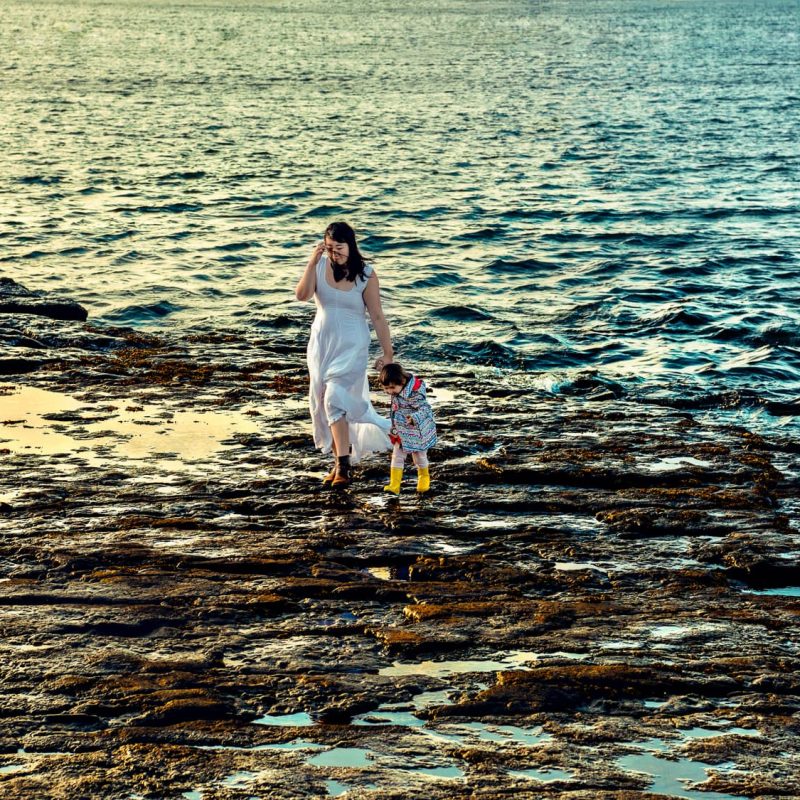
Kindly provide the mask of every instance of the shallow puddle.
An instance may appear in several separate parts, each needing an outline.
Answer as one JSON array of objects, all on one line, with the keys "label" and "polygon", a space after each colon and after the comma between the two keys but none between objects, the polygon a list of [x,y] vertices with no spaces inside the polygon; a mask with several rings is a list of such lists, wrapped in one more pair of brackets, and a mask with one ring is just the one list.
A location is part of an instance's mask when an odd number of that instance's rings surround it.
[{"label": "shallow puddle", "polygon": [[355,717],[352,724],[358,726],[382,726],[395,725],[405,727],[421,727],[425,725],[425,721],[415,716],[411,711],[401,711],[380,710]]},{"label": "shallow puddle", "polygon": [[338,781],[332,780],[326,780],[326,790],[331,797],[338,797],[346,793],[351,787]]},{"label": "shallow puddle", "polygon": [[[333,797],[340,797],[356,787],[348,785],[340,781],[329,779],[325,783],[328,796]],[[373,783],[369,783],[365,784],[361,784],[356,788],[365,789],[373,789],[377,788],[377,785]]]},{"label": "shallow puddle", "polygon": [[653,738],[637,743],[637,746],[646,751],[651,752],[666,753],[670,751],[673,745],[661,739]]},{"label": "shallow puddle", "polygon": [[325,749],[325,745],[300,739],[294,739],[289,742],[248,746],[222,745],[199,745],[195,748],[199,750],[241,752],[256,752],[272,750],[289,750],[287,751],[320,750]]},{"label": "shallow puddle", "polygon": [[527,746],[538,745],[552,740],[552,736],[544,732],[539,728],[533,728],[527,729],[509,725],[501,725],[478,722],[471,722],[450,725],[431,731],[432,735],[448,739],[465,745],[476,741],[497,744],[509,744]]},{"label": "shallow puddle", "polygon": [[380,580],[390,581],[391,580],[408,581],[410,578],[410,570],[408,566],[373,566],[364,568],[363,572],[372,576]]},{"label": "shallow puddle", "polygon": [[415,663],[395,662],[390,667],[386,667],[379,670],[379,675],[387,676],[427,675],[433,677],[444,677],[456,674],[460,674],[529,669],[528,663],[539,660],[541,654],[532,652],[515,652],[504,656],[500,659],[439,661],[424,661]]},{"label": "shallow puddle", "polygon": [[443,403],[451,403],[455,401],[457,397],[457,393],[451,390],[442,388],[428,387],[427,396],[430,404],[434,406]]},{"label": "shallow puddle", "polygon": [[[684,758],[675,760],[659,757],[657,754],[670,752],[676,743],[654,738],[637,744],[644,752],[627,755],[617,760],[617,765],[628,771],[645,773],[653,777],[653,782],[647,789],[651,792],[695,800],[745,800],[745,798],[722,793],[693,790],[686,787],[686,782],[701,783],[709,778],[708,770],[724,771],[736,765],[729,763],[713,765]],[[718,729],[695,727],[676,731],[687,741],[731,735],[760,736],[758,729],[748,729],[737,727]]]},{"label": "shallow puddle", "polygon": [[325,748],[325,745],[300,739],[296,739],[283,743],[259,745],[251,748],[234,748],[237,749],[242,749],[259,751],[262,750],[298,750],[312,749],[321,750]]},{"label": "shallow puddle", "polygon": [[235,788],[236,787],[241,787],[253,782],[257,777],[257,773],[246,771],[239,771],[228,776],[221,781],[221,785],[223,786]]},{"label": "shallow puddle", "polygon": [[423,692],[417,695],[409,702],[381,704],[376,710],[354,717],[352,724],[358,726],[380,726],[395,725],[405,727],[422,728],[427,722],[413,713],[423,711],[433,706],[450,705],[449,690]]},{"label": "shallow puddle", "polygon": [[439,553],[449,555],[465,555],[470,553],[478,547],[473,544],[462,543],[456,544],[440,540],[432,540],[427,545],[427,549],[432,553]]},{"label": "shallow puddle", "polygon": [[701,624],[689,625],[669,624],[656,626],[649,628],[649,634],[651,638],[660,639],[679,639],[687,636],[724,630],[724,626],[717,625],[709,623],[699,623]]},{"label": "shallow puddle", "polygon": [[422,710],[439,705],[451,705],[450,698],[451,690],[445,690],[429,691],[418,694],[411,701],[411,705],[417,710]]},{"label": "shallow puddle", "polygon": [[729,727],[721,729],[715,729],[700,727],[695,727],[690,729],[679,729],[679,733],[687,739],[696,739],[711,738],[729,735],[754,736],[761,736],[760,732],[756,729],[748,729],[737,727]]},{"label": "shallow puddle", "polygon": [[664,759],[650,753],[641,753],[624,756],[617,760],[617,765],[626,771],[644,773],[652,777],[653,781],[648,787],[648,792],[695,800],[746,800],[746,798],[722,793],[690,789],[686,787],[686,782],[701,783],[707,780],[709,776],[707,771],[712,769],[721,771],[724,765],[714,765],[683,759],[675,761]]},{"label": "shallow puddle", "polygon": [[14,386],[9,393],[0,395],[0,434],[0,441],[14,453],[31,452],[43,455],[76,455],[92,464],[106,463],[110,455],[135,460],[155,458],[169,460],[170,470],[186,461],[205,459],[222,448],[235,434],[252,434],[260,431],[260,426],[244,414],[219,411],[199,412],[130,402],[123,399],[87,404],[67,395],[31,387]]},{"label": "shallow puddle", "polygon": [[559,571],[585,571],[590,570],[605,573],[605,570],[590,562],[585,563],[573,562],[555,562],[554,568]]},{"label": "shallow puddle", "polygon": [[463,778],[465,775],[464,771],[457,767],[452,766],[449,767],[414,768],[408,771],[433,777],[448,778]]},{"label": "shallow puddle", "polygon": [[626,650],[637,649],[643,647],[643,642],[639,641],[613,640],[598,643],[598,647],[603,650]]},{"label": "shallow puddle", "polygon": [[671,457],[663,458],[656,462],[645,464],[644,468],[652,472],[663,472],[677,470],[686,466],[693,466],[706,468],[712,466],[711,462],[698,459],[688,456],[682,457]]},{"label": "shallow puddle", "polygon": [[777,596],[800,597],[800,587],[775,587],[777,588],[762,589],[758,590],[754,589],[750,589],[744,590],[744,593],[753,595],[772,596]]},{"label": "shallow puddle", "polygon": [[330,750],[320,753],[308,759],[307,763],[313,766],[359,768],[371,766],[378,756],[374,751],[362,748],[342,747],[336,747]]},{"label": "shallow puddle", "polygon": [[552,740],[552,736],[544,732],[540,727],[526,728],[510,725],[484,723],[480,721],[438,724],[436,728],[430,727],[431,723],[418,717],[415,713],[436,705],[451,705],[446,691],[423,693],[415,697],[411,704],[384,704],[376,710],[355,718],[352,723],[357,726],[387,726],[392,725],[416,729],[432,739],[449,742],[463,746],[472,746],[481,742],[527,746],[533,746]]},{"label": "shallow puddle", "polygon": [[284,715],[266,715],[258,719],[253,720],[253,724],[272,726],[303,727],[316,725],[314,721],[308,713],[301,712],[299,713]]},{"label": "shallow puddle", "polygon": [[573,778],[572,773],[566,771],[555,769],[538,770],[536,769],[519,770],[509,771],[507,774],[512,777],[519,778],[523,778],[540,782],[547,783],[559,781],[567,781]]}]

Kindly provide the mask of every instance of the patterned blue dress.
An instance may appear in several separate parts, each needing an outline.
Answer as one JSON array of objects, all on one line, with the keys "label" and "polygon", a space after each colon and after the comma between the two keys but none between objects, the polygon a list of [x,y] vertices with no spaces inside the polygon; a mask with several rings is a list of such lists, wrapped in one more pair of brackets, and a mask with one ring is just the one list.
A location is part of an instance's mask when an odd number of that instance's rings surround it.
[{"label": "patterned blue dress", "polygon": [[392,433],[400,438],[402,449],[407,452],[418,452],[425,451],[436,444],[437,440],[436,428],[432,409],[426,397],[426,386],[421,378],[411,375],[400,393],[392,397],[391,410]]}]

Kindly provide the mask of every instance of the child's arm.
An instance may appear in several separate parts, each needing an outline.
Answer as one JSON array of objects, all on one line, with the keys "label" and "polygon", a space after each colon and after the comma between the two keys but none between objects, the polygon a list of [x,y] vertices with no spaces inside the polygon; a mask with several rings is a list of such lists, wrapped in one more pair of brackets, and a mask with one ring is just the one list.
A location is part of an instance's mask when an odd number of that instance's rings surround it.
[{"label": "child's arm", "polygon": [[325,246],[324,242],[320,242],[316,246],[306,266],[305,270],[296,287],[295,292],[296,299],[300,301],[307,301],[313,298],[316,287],[316,266],[324,250]]}]

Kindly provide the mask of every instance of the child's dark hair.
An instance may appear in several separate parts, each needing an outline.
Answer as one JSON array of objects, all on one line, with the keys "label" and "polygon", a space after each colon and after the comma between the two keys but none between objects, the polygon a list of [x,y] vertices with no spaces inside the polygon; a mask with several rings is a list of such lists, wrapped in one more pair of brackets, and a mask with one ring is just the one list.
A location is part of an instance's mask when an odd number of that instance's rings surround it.
[{"label": "child's dark hair", "polygon": [[405,371],[400,364],[393,362],[384,366],[381,371],[379,377],[379,381],[382,386],[391,384],[404,386],[410,378],[410,374]]}]

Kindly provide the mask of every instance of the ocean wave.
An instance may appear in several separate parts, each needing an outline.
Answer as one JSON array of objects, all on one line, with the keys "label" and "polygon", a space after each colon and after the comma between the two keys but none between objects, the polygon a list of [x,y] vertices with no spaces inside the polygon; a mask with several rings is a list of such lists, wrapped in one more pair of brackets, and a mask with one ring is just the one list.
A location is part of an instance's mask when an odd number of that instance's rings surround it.
[{"label": "ocean wave", "polygon": [[490,339],[485,339],[472,342],[460,342],[456,344],[447,344],[442,348],[445,358],[488,366],[512,368],[517,368],[524,363],[524,359],[511,347]]},{"label": "ocean wave", "polygon": [[572,374],[556,371],[545,373],[539,376],[534,383],[535,387],[550,394],[568,396],[588,397],[601,395],[608,399],[620,399],[626,394],[624,387],[618,382],[603,377],[595,372],[580,372]]},{"label": "ocean wave", "polygon": [[541,270],[550,273],[554,272],[558,267],[555,263],[534,258],[528,258],[519,260],[501,259],[497,259],[486,265],[485,270],[490,272],[504,274],[521,274],[528,275]]},{"label": "ocean wave", "polygon": [[131,250],[117,256],[111,263],[115,266],[120,266],[148,260],[152,259],[159,260],[153,255],[135,250]]},{"label": "ocean wave", "polygon": [[450,286],[457,286],[466,283],[466,279],[457,273],[438,270],[434,275],[413,281],[413,286],[417,288],[442,288]]},{"label": "ocean wave", "polygon": [[436,308],[429,312],[429,315],[437,318],[455,321],[480,321],[493,319],[491,314],[469,306],[457,305],[449,305]]},{"label": "ocean wave", "polygon": [[107,312],[102,315],[101,319],[111,324],[126,325],[141,325],[154,322],[184,309],[184,306],[165,300],[147,304],[134,304]]},{"label": "ocean wave", "polygon": [[155,205],[125,206],[120,206],[110,209],[116,213],[140,213],[144,214],[157,213],[184,213],[201,211],[205,206],[199,203],[173,202],[161,206]]},{"label": "ocean wave", "polygon": [[680,306],[670,306],[651,311],[639,317],[637,322],[632,326],[633,330],[652,332],[662,330],[689,329],[693,332],[706,325],[710,322],[711,318],[708,314],[698,310]]},{"label": "ocean wave", "polygon": [[479,230],[466,232],[452,236],[453,240],[482,241],[480,240],[492,239],[503,236],[506,232],[505,228],[497,227],[487,227]]},{"label": "ocean wave", "polygon": [[103,233],[92,236],[93,241],[104,243],[109,243],[121,240],[122,239],[129,238],[136,235],[138,232],[132,229],[128,229],[117,233]]},{"label": "ocean wave", "polygon": [[270,317],[256,317],[251,319],[251,323],[254,327],[262,329],[285,329],[295,327],[304,323],[287,314],[280,314]]},{"label": "ocean wave", "polygon": [[800,323],[788,321],[786,322],[769,324],[755,334],[749,334],[748,338],[751,344],[758,347],[765,346],[780,346],[800,347]]},{"label": "ocean wave", "polygon": [[64,179],[63,176],[55,175],[32,175],[17,178],[16,182],[20,184],[29,186],[36,185],[46,186],[55,185],[62,183]]},{"label": "ocean wave", "polygon": [[206,177],[207,173],[201,170],[195,171],[183,171],[171,172],[157,177],[155,182],[161,184],[180,183],[191,180],[197,180]]},{"label": "ocean wave", "polygon": [[284,203],[258,203],[256,204],[250,204],[242,207],[241,211],[254,214],[258,214],[263,217],[276,217],[284,215],[296,213],[298,209],[297,205]]},{"label": "ocean wave", "polygon": [[727,410],[749,408],[762,408],[774,416],[800,416],[800,398],[780,399],[771,398],[755,390],[745,388],[713,391],[694,390],[687,394],[672,393],[660,396],[646,396],[639,399],[645,403],[682,410]]},{"label": "ocean wave", "polygon": [[347,216],[348,210],[342,206],[330,204],[320,204],[302,213],[302,216],[306,218],[338,218]]},{"label": "ocean wave", "polygon": [[554,209],[513,208],[502,211],[501,217],[507,219],[521,219],[529,222],[557,220],[565,217],[565,213],[559,209]]}]

